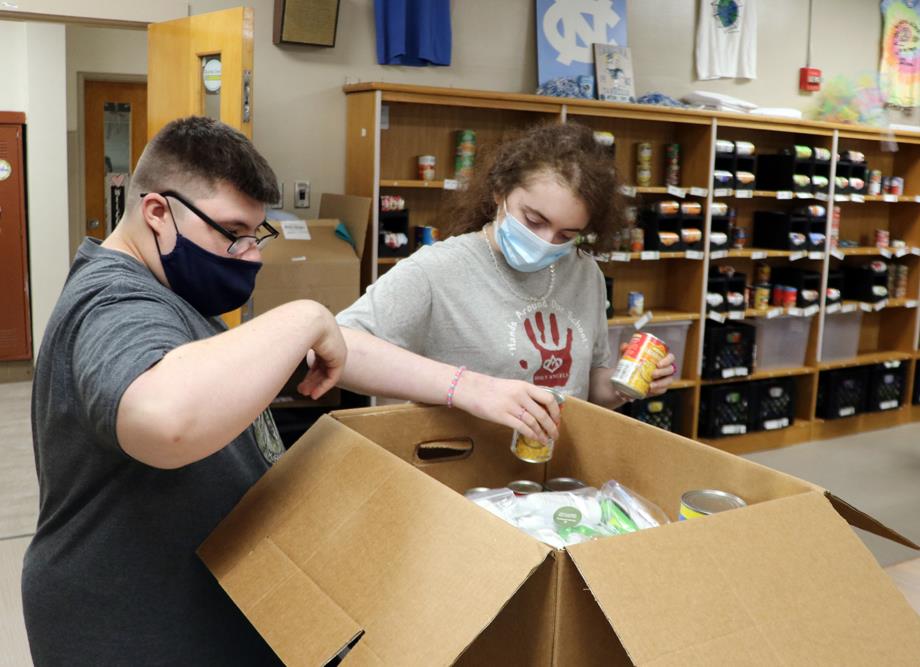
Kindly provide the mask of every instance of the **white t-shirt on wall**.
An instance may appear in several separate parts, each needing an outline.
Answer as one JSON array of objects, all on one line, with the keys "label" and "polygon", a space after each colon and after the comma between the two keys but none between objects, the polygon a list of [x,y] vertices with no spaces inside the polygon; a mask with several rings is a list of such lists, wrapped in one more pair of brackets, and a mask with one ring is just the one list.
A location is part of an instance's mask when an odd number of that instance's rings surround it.
[{"label": "white t-shirt on wall", "polygon": [[756,78],[757,27],[756,12],[756,0],[700,0],[700,18],[698,27],[696,47],[696,61],[698,78],[702,80],[738,77],[752,79]]}]

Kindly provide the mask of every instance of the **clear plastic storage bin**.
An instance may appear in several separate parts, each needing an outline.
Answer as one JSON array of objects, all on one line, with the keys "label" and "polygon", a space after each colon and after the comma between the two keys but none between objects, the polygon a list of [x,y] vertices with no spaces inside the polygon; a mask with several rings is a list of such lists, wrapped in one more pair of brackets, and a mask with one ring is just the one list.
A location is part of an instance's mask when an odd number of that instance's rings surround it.
[{"label": "clear plastic storage bin", "polygon": [[756,345],[755,370],[800,367],[804,366],[810,330],[813,317],[793,317],[782,316],[771,319],[757,319],[752,322],[756,328]]},{"label": "clear plastic storage bin", "polygon": [[[688,330],[691,323],[689,319],[669,322],[649,322],[641,331],[649,333],[659,338],[668,346],[669,350],[675,357],[675,363],[678,369],[678,377],[683,376],[683,364]],[[611,350],[615,362],[619,357],[619,349],[620,345],[629,341],[636,329],[632,324],[610,326],[608,332]]]},{"label": "clear plastic storage bin", "polygon": [[863,312],[859,311],[848,313],[834,313],[826,315],[821,352],[821,361],[832,361],[849,359],[854,357],[858,354],[861,324]]}]

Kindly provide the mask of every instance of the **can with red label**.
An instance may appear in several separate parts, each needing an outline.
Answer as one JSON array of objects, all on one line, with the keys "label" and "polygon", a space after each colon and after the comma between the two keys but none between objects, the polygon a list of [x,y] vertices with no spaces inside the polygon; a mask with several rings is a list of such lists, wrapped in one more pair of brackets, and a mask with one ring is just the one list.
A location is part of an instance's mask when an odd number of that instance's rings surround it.
[{"label": "can with red label", "polygon": [[791,308],[796,306],[798,294],[797,288],[789,286],[784,287],[783,301],[782,305],[787,308]]},{"label": "can with red label", "polygon": [[785,286],[781,285],[774,285],[772,292],[772,305],[777,306],[783,306],[785,299]]},{"label": "can with red label", "polygon": [[617,390],[633,399],[644,399],[648,394],[653,380],[652,376],[659,363],[668,353],[668,347],[663,341],[651,334],[643,332],[637,332],[632,337],[611,378],[611,382]]}]

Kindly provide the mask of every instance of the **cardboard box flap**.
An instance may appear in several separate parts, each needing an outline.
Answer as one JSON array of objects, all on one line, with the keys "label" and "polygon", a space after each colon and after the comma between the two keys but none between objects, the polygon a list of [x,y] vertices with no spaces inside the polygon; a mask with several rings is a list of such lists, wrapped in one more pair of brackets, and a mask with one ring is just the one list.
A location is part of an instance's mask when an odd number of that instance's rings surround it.
[{"label": "cardboard box flap", "polygon": [[[340,646],[357,627],[365,631],[352,654],[372,655],[383,664],[450,664],[492,621],[502,608],[551,551],[330,417],[323,416],[248,493],[201,547],[198,553],[236,603],[275,650],[289,664],[317,664],[303,657],[301,643]],[[283,630],[288,618],[315,616],[310,607],[317,604],[331,617],[328,636]],[[266,598],[282,601],[274,618],[260,612]]]},{"label": "cardboard box flap", "polygon": [[819,492],[808,492],[729,512],[569,547],[569,554],[633,662],[638,665],[791,664],[859,664],[920,665],[920,620],[854,533]]},{"label": "cardboard box flap", "polygon": [[920,550],[920,546],[872,517],[854,507],[842,499],[827,491],[825,495],[840,515],[851,525],[917,550]]},{"label": "cardboard box flap", "polygon": [[320,204],[319,218],[332,218],[342,221],[348,229],[349,233],[356,244],[356,253],[358,258],[363,257],[370,220],[370,214],[372,202],[371,198],[349,195],[323,193]]}]

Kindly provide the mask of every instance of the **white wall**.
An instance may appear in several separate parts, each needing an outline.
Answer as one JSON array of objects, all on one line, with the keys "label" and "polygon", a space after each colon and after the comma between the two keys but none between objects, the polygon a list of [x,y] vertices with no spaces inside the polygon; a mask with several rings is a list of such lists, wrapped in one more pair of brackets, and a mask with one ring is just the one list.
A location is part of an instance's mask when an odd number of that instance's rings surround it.
[{"label": "white wall", "polygon": [[2,77],[0,77],[0,111],[25,111],[26,93],[25,88],[26,82],[24,68],[20,67],[25,49],[25,23],[18,22],[0,21],[0,63],[4,64],[2,68]]},{"label": "white wall", "polygon": [[49,317],[66,278],[70,262],[69,245],[66,102],[65,87],[65,29],[63,25],[50,23],[25,23],[25,49],[20,59],[26,78],[27,158],[29,239],[33,340],[37,351]]}]

